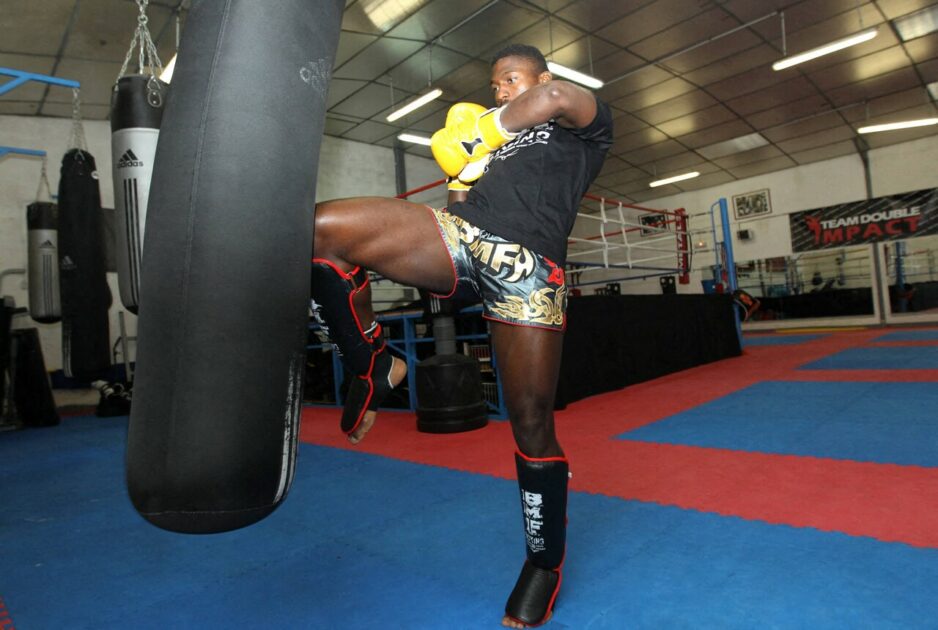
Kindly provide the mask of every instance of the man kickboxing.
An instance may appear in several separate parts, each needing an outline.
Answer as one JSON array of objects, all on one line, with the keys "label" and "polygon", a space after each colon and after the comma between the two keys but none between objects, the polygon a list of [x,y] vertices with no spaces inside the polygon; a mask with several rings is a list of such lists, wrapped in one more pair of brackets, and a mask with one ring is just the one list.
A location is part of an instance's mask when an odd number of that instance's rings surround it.
[{"label": "man kickboxing", "polygon": [[345,366],[355,374],[342,417],[342,428],[356,444],[371,427],[380,401],[405,377],[406,366],[387,352],[371,306],[366,268],[402,284],[424,288],[445,297],[467,289],[481,297],[497,359],[517,450],[515,457],[528,556],[507,603],[502,625],[513,627],[538,626],[549,619],[560,585],[565,548],[568,463],[555,435],[553,408],[561,355],[567,295],[563,269],[568,239],[580,200],[599,171],[613,138],[611,110],[591,93],[569,82],[553,80],[542,54],[531,46],[512,45],[499,52],[493,60],[491,82],[496,108],[488,110],[473,104],[456,104],[449,112],[445,127],[432,136],[434,157],[451,178],[449,207],[443,211],[399,199],[357,198],[320,203],[316,208],[312,292],[317,311],[342,355]]}]

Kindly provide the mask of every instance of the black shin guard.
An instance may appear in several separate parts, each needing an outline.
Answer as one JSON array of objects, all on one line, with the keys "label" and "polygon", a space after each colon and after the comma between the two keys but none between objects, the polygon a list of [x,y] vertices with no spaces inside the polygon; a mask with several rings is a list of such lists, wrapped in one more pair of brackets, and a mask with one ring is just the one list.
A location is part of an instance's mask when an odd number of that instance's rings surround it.
[{"label": "black shin guard", "polygon": [[560,457],[540,459],[527,458],[519,452],[515,455],[524,521],[527,555],[527,559],[506,605],[506,616],[527,625],[539,625],[545,622],[549,617],[561,583],[561,570],[565,549],[567,488],[569,473],[567,458]]},{"label": "black shin guard", "polygon": [[357,267],[347,274],[325,259],[313,259],[311,267],[311,294],[314,304],[313,312],[316,319],[340,353],[344,366],[355,375],[348,389],[341,424],[342,430],[349,435],[357,429],[367,410],[375,410],[391,390],[390,377],[392,358],[386,350],[381,335],[381,326],[375,322],[370,322],[364,327],[355,312],[353,298],[368,285],[369,280],[366,269]]}]

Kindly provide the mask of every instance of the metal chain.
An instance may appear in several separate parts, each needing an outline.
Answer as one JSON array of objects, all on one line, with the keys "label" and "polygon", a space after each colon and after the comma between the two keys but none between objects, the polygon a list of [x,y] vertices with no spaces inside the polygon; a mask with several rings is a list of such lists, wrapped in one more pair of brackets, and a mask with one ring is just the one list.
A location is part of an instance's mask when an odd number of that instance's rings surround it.
[{"label": "metal chain", "polygon": [[125,75],[135,49],[138,49],[138,70],[141,74],[145,74],[145,69],[149,68],[151,80],[163,73],[163,65],[159,57],[157,49],[152,39],[147,25],[148,21],[146,11],[149,0],[136,0],[139,9],[138,24],[136,28],[117,79],[119,79]]},{"label": "metal chain", "polygon": [[87,151],[87,145],[84,132],[81,114],[81,105],[80,92],[78,88],[73,88],[72,117],[72,127],[69,142],[71,147],[80,149],[82,153],[79,153],[79,160],[83,159],[83,153]]},{"label": "metal chain", "polygon": [[43,155],[42,159],[40,181],[37,189],[36,198],[37,201],[41,201],[43,186],[45,187],[47,198],[50,202],[52,198],[51,188],[47,176],[47,156]]}]

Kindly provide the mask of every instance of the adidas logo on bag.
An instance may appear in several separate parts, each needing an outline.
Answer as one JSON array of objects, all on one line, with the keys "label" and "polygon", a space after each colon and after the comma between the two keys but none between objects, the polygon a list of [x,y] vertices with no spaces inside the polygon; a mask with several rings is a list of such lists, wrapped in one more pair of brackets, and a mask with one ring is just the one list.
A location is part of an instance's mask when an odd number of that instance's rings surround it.
[{"label": "adidas logo on bag", "polygon": [[118,162],[118,168],[141,167],[143,166],[143,162],[138,159],[131,149],[128,149],[121,157]]}]

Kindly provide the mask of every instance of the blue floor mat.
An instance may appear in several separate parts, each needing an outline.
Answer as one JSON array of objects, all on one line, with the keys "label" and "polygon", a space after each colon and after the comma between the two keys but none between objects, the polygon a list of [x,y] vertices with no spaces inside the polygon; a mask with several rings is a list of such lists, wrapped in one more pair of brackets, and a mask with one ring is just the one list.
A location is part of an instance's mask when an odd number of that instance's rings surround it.
[{"label": "blue floor mat", "polygon": [[827,369],[877,369],[881,370],[904,369],[938,369],[938,347],[921,346],[923,347],[880,347],[854,348],[845,350],[816,361],[803,365],[800,369],[810,370]]},{"label": "blue floor mat", "polygon": [[686,411],[620,435],[622,439],[748,451],[938,467],[938,383],[820,383],[762,382]]},{"label": "blue floor mat", "polygon": [[[499,628],[500,613],[524,556],[515,482],[322,447],[301,445],[296,482],[284,505],[260,524],[228,534],[191,536],[163,532],[142,521],[131,509],[123,485],[124,420],[67,419],[61,427],[0,435],[0,488],[2,492],[0,594],[15,625],[22,630],[33,628]],[[570,531],[563,590],[549,628],[923,627],[932,623],[938,592],[938,551],[795,528],[575,492],[570,498]]]},{"label": "blue floor mat", "polygon": [[926,330],[918,330],[896,331],[888,333],[875,339],[874,341],[933,341],[938,340],[938,329],[928,329]]},{"label": "blue floor mat", "polygon": [[805,334],[801,335],[793,334],[791,335],[776,335],[754,336],[744,336],[743,341],[743,346],[789,345],[793,345],[815,340],[827,336],[824,334]]}]

